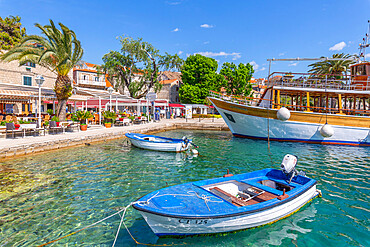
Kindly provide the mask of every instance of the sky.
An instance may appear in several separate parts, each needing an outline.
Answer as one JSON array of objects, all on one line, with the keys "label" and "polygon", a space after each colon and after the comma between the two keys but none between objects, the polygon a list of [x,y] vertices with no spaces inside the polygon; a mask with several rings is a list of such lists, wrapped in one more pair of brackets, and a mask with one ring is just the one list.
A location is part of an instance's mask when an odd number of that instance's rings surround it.
[{"label": "sky", "polygon": [[[150,43],[162,53],[179,54],[183,59],[192,54],[197,53],[217,59],[220,68],[224,62],[243,63],[250,63],[254,66],[256,78],[268,77],[268,58],[313,58],[323,56],[328,57],[336,53],[359,54],[358,46],[368,31],[368,20],[370,20],[370,0],[267,0],[241,0],[237,1],[203,0],[135,0],[126,1],[68,0],[59,1],[45,0],[0,0],[0,16],[4,18],[9,15],[20,16],[22,25],[26,28],[27,34],[40,34],[38,28],[34,27],[34,23],[48,24],[50,18],[56,23],[61,22],[75,32],[84,50],[83,60],[92,63],[101,64],[103,55],[112,50],[120,50],[119,36],[125,35],[135,38],[141,37],[145,41]],[[306,72],[311,62],[291,61],[289,62],[273,62],[271,71]]]}]

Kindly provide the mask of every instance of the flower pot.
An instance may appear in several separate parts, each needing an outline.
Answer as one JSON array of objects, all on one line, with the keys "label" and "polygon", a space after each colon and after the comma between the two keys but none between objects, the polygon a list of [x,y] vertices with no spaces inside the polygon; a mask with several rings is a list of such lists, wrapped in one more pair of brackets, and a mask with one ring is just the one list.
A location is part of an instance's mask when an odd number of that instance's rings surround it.
[{"label": "flower pot", "polygon": [[87,125],[80,125],[81,132],[82,131],[86,131],[87,129]]},{"label": "flower pot", "polygon": [[105,127],[107,128],[111,128],[111,123],[105,123]]}]

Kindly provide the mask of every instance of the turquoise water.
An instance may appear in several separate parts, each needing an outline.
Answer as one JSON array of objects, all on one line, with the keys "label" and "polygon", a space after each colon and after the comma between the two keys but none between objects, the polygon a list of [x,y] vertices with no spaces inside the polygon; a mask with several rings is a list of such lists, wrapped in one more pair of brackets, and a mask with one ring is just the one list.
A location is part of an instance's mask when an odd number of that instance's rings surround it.
[{"label": "turquoise water", "polygon": [[[177,137],[188,136],[199,146],[200,156],[194,157],[181,154],[146,151],[129,146],[124,139],[93,145],[61,150],[0,163],[11,169],[28,173],[31,180],[36,175],[49,176],[49,183],[33,190],[24,192],[0,203],[0,246],[32,246],[48,242],[82,228],[115,212],[142,196],[154,190],[170,185],[222,176],[229,167],[231,174],[243,173],[265,168],[272,167],[267,150],[267,142],[235,138],[229,132],[199,131],[170,131],[159,134],[163,136]],[[308,175],[318,181],[318,187],[323,193],[323,198],[316,199],[296,213],[289,217],[267,226],[225,235],[176,239],[157,239],[139,213],[130,207],[124,221],[136,239],[141,243],[172,244],[183,244],[190,246],[370,246],[369,223],[370,210],[369,199],[369,178],[370,148],[363,147],[329,146],[289,143],[271,142],[272,159],[276,169],[286,153],[296,154],[299,158],[298,170],[304,170]],[[118,215],[98,225],[59,241],[52,246],[111,246],[120,220]],[[120,232],[116,246],[137,246],[123,227]]]}]

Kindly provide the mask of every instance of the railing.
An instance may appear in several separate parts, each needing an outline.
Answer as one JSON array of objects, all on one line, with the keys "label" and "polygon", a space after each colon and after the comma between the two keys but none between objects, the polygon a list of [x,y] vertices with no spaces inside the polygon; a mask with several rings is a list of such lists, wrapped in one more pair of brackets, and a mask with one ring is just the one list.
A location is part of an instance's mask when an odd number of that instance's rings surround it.
[{"label": "railing", "polygon": [[95,85],[103,86],[104,85],[102,81],[88,80],[78,80],[78,84],[82,84]]},{"label": "railing", "polygon": [[356,76],[344,75],[340,79],[336,79],[336,75],[316,75],[305,73],[294,73],[278,72],[274,72],[269,76],[268,85],[269,86],[294,87],[297,88],[313,88],[324,89],[356,91],[370,91],[370,81],[368,80],[364,81],[356,80]]},{"label": "railing", "polygon": [[[235,103],[248,106],[261,106],[265,102],[267,103],[265,108],[279,109],[284,106],[290,110],[296,111],[321,113],[338,114],[352,115],[363,116],[370,116],[370,102],[366,103],[365,101],[365,105],[369,110],[359,109],[351,109],[347,108],[347,105],[341,108],[335,107],[328,107],[322,106],[320,107],[311,105],[289,104],[282,103],[278,104],[268,99],[239,96],[228,95],[220,93],[214,91],[210,91],[210,97],[211,97],[232,103]],[[357,104],[361,104],[358,101]],[[363,108],[363,102],[362,105]]]}]

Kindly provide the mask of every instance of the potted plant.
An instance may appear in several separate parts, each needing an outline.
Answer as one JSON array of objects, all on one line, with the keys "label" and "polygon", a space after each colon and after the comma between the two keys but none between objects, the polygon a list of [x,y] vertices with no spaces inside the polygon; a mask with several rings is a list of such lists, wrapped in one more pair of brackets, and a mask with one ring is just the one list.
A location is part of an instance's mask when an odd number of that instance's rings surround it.
[{"label": "potted plant", "polygon": [[51,121],[55,121],[58,127],[59,127],[60,121],[58,117],[57,116],[53,116],[50,120]]},{"label": "potted plant", "polygon": [[110,111],[104,111],[103,114],[105,121],[105,126],[106,128],[110,128],[112,124],[113,122],[114,124],[114,122],[117,117],[115,113]]},{"label": "potted plant", "polygon": [[80,127],[81,131],[86,131],[87,129],[87,125],[86,121],[87,119],[92,117],[92,114],[88,111],[77,111],[76,114],[77,119],[80,121]]},{"label": "potted plant", "polygon": [[53,109],[47,109],[47,113],[50,115],[53,115]]}]

